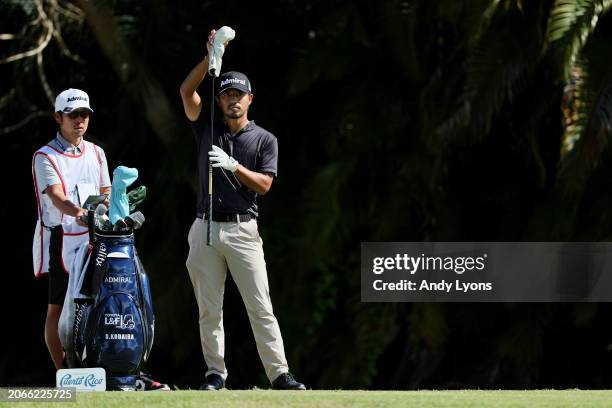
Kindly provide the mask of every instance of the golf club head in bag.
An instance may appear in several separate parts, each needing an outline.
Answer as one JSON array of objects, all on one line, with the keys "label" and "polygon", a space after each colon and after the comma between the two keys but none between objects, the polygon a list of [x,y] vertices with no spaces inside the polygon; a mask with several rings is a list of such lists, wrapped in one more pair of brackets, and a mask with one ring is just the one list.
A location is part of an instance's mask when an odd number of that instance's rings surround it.
[{"label": "golf club head in bag", "polygon": [[126,231],[128,230],[128,226],[126,222],[122,219],[120,219],[114,224],[113,231]]},{"label": "golf club head in bag", "polygon": [[139,211],[137,211],[127,216],[124,220],[128,226],[134,230],[136,230],[140,229],[145,221],[145,218],[143,214]]},{"label": "golf club head in bag", "polygon": [[130,213],[134,212],[139,205],[145,200],[147,194],[147,190],[146,186],[142,185],[131,190],[128,194],[129,209]]},{"label": "golf club head in bag", "polygon": [[108,210],[107,206],[103,204],[99,204],[96,208],[94,216],[95,216],[95,227],[102,230],[106,227],[105,226],[106,220],[108,220],[108,216],[106,214]]},{"label": "golf club head in bag", "polygon": [[[90,224],[89,217],[92,216],[97,217],[93,213],[95,208],[96,211],[100,204],[107,208],[102,203],[107,199],[107,195],[104,194],[100,195],[91,195],[87,198],[83,204],[83,208],[88,211],[88,215],[80,217],[81,221],[89,225]],[[95,219],[91,221],[95,224]]]},{"label": "golf club head in bag", "polygon": [[107,195],[103,194],[101,195],[90,195],[86,200],[83,205],[83,208],[87,210],[93,210],[97,205],[101,204],[105,201],[107,200]]},{"label": "golf club head in bag", "polygon": [[105,204],[101,203],[96,207],[96,215],[100,217],[104,216],[107,212],[108,211],[108,207]]}]

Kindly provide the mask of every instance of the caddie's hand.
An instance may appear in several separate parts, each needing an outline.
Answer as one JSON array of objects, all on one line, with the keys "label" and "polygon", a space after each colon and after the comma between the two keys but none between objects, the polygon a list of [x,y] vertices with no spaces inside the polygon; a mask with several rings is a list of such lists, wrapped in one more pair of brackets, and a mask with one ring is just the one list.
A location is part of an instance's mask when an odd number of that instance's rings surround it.
[{"label": "caddie's hand", "polygon": [[79,209],[76,216],[75,215],[76,223],[81,226],[86,227],[88,226],[87,220],[87,216],[88,214],[86,210],[81,208],[79,208]]},{"label": "caddie's hand", "polygon": [[236,171],[238,167],[239,163],[233,158],[220,148],[213,144],[212,148],[213,150],[209,151],[209,158],[212,163],[212,167],[221,167],[232,172],[232,173]]}]

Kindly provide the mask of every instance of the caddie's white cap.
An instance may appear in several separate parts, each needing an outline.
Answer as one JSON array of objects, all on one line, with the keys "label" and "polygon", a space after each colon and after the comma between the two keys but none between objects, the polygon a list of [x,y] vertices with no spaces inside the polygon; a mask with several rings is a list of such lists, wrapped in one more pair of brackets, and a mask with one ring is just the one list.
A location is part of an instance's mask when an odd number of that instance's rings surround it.
[{"label": "caddie's white cap", "polygon": [[89,104],[89,97],[87,93],[81,90],[77,89],[70,88],[61,92],[56,98],[55,103],[55,112],[69,113],[76,109],[83,108],[87,109],[91,112],[93,112]]}]

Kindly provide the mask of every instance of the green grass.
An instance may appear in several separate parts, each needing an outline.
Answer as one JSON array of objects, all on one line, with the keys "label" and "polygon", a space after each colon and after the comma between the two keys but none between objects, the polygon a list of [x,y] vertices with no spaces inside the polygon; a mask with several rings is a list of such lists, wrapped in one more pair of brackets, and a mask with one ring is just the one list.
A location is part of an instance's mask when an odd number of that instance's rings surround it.
[{"label": "green grass", "polygon": [[[451,407],[455,408],[484,407],[555,407],[612,407],[612,391],[594,391],[572,390],[555,391],[551,390],[525,391],[480,391],[476,390],[454,391],[305,391],[299,392],[260,390],[238,391],[223,390],[218,392],[183,391],[163,392],[126,392],[78,393],[76,403],[51,404],[47,403],[20,403],[18,407],[58,407],[62,406],[75,407],[126,408],[155,407],[217,407],[221,408],[300,407],[318,407],[327,408],[350,407],[411,407],[426,408]],[[15,403],[2,403],[2,407],[16,407]]]}]

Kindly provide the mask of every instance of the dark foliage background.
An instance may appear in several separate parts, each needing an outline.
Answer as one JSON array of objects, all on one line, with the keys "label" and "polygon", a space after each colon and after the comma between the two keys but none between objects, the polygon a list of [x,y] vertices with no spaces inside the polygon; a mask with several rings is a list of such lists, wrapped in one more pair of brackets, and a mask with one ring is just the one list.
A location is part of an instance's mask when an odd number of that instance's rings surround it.
[{"label": "dark foliage background", "polygon": [[[209,29],[228,24],[238,31],[224,58],[224,68],[248,73],[256,95],[249,117],[278,136],[280,151],[279,176],[269,194],[261,198],[260,230],[263,237],[275,311],[280,323],[292,372],[313,388],[608,388],[612,382],[612,333],[609,304],[366,304],[360,302],[359,243],[366,241],[609,241],[612,228],[612,158],[608,147],[612,116],[612,19],[609,1],[565,0],[530,2],[519,0],[409,1],[305,1],[237,2],[141,0],[0,0],[0,32],[16,35],[0,37],[0,130],[3,149],[2,172],[7,182],[0,215],[4,221],[3,278],[0,385],[42,385],[54,382],[54,371],[43,340],[47,283],[32,277],[30,252],[36,209],[30,171],[32,153],[52,138],[57,128],[51,116],[54,94],[70,86],[88,91],[95,111],[87,137],[105,148],[111,170],[119,164],[137,168],[150,193],[142,209],[148,220],[136,239],[151,280],[156,310],[156,342],[147,370],[160,379],[183,388],[199,386],[205,370],[199,343],[196,305],[186,269],[187,233],[195,212],[195,145],[177,93],[181,82],[203,55]],[[230,278],[224,303],[230,388],[267,387],[243,305]],[[12,61],[6,59],[47,41],[41,53]],[[208,79],[199,91],[206,97],[210,94]]]}]

